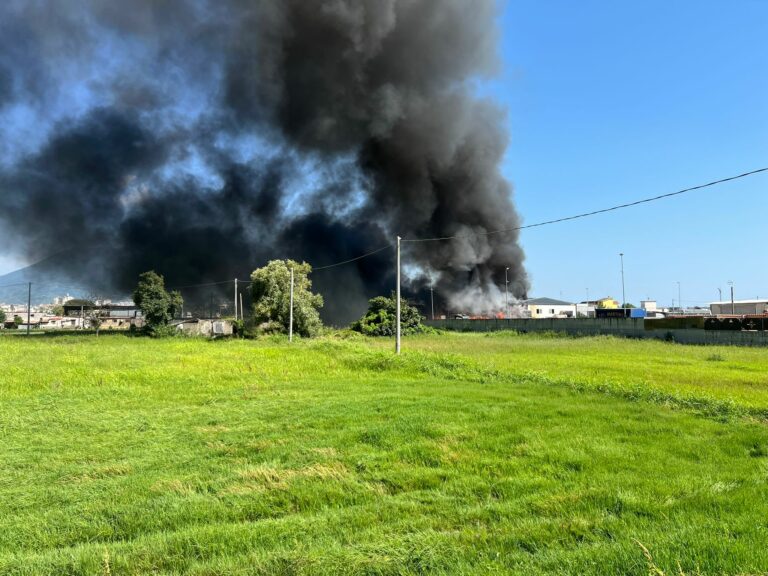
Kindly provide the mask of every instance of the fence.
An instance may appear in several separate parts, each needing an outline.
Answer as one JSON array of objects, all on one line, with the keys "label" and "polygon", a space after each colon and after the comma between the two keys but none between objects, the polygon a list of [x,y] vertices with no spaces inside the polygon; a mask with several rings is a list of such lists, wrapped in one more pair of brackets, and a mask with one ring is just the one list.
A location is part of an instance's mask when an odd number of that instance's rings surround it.
[{"label": "fence", "polygon": [[575,336],[612,335],[630,338],[667,340],[687,344],[731,345],[746,346],[768,346],[768,332],[740,331],[718,331],[693,328],[683,329],[667,329],[663,327],[656,329],[646,329],[644,319],[617,319],[576,318],[572,319],[496,319],[474,320],[455,319],[441,320],[427,320],[426,324],[435,328],[452,331],[469,332],[486,332],[509,330],[523,333],[552,332],[560,332]]}]

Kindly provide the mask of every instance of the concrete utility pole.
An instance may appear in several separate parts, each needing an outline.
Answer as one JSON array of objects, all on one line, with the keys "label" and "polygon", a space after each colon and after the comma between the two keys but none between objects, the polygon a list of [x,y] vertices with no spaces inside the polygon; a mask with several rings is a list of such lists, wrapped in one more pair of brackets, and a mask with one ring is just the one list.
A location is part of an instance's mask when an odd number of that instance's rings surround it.
[{"label": "concrete utility pole", "polygon": [[31,312],[31,295],[32,285],[31,281],[28,285],[28,297],[27,320],[27,336],[31,335],[30,334]]},{"label": "concrete utility pole", "polygon": [[434,307],[434,288],[430,286],[431,298],[431,316],[433,321],[435,320]]},{"label": "concrete utility pole", "polygon": [[242,293],[239,294],[240,314],[240,319],[243,320],[244,320],[242,295]]},{"label": "concrete utility pole", "polygon": [[239,279],[235,278],[234,283],[234,318],[236,322],[238,319],[238,280]]},{"label": "concrete utility pole", "polygon": [[722,302],[722,289],[720,288],[718,288],[719,298],[718,302]]},{"label": "concrete utility pole", "polygon": [[680,310],[681,314],[684,313],[682,304],[681,293],[681,282],[677,280],[678,292],[678,303]]},{"label": "concrete utility pole", "polygon": [[510,313],[509,309],[508,288],[508,272],[510,268],[506,266],[505,271],[505,306],[506,318],[509,319]]},{"label": "concrete utility pole", "polygon": [[626,304],[625,288],[624,269],[624,264],[623,259],[624,253],[620,253],[621,263],[621,269],[622,291],[622,302],[621,307],[624,308]]},{"label": "concrete utility pole", "polygon": [[734,288],[733,283],[734,282],[730,281],[728,283],[730,287],[731,307],[731,314],[735,316]]},{"label": "concrete utility pole", "polygon": [[396,354],[400,355],[401,349],[401,272],[401,257],[400,253],[401,245],[401,237],[397,235],[396,277],[396,300],[397,298],[396,307]]},{"label": "concrete utility pole", "polygon": [[292,342],[293,336],[293,313],[294,291],[294,271],[291,267],[290,274],[290,300],[289,323],[289,342]]}]

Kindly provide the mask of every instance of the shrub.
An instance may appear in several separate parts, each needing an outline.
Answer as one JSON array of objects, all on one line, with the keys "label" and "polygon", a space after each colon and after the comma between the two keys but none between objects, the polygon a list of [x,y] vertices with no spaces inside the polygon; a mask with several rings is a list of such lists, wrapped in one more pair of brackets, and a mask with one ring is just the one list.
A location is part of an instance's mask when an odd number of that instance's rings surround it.
[{"label": "shrub", "polygon": [[[370,336],[393,336],[396,331],[396,308],[397,302],[395,294],[388,297],[379,296],[369,300],[369,307],[365,316],[351,325],[352,330]],[[418,311],[415,307],[409,306],[405,300],[401,298],[401,334],[405,335],[421,333],[425,332],[425,328],[422,324],[422,318]]]}]

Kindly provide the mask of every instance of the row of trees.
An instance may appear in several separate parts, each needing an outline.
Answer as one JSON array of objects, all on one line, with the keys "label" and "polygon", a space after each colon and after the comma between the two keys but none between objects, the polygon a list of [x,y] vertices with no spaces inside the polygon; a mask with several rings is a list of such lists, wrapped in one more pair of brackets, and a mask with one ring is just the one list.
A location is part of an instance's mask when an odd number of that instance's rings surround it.
[{"label": "row of trees", "polygon": [[[322,327],[319,311],[323,304],[323,296],[312,292],[312,284],[309,278],[312,268],[305,262],[300,263],[292,260],[272,260],[265,266],[254,271],[251,276],[251,293],[253,300],[253,321],[255,330],[260,333],[279,333],[288,331],[290,319],[290,276],[293,269],[294,281],[293,306],[293,329],[297,335],[308,337],[316,336]],[[164,277],[151,270],[140,275],[138,284],[133,293],[133,300],[142,311],[148,331],[153,334],[160,334],[167,330],[170,321],[181,313],[184,300],[178,291],[168,291],[165,286]],[[354,330],[371,336],[392,336],[396,328],[396,298],[379,296],[370,300],[368,312],[350,327]],[[403,300],[401,304],[401,328],[403,335],[422,331],[421,317],[417,309],[409,305]]]}]

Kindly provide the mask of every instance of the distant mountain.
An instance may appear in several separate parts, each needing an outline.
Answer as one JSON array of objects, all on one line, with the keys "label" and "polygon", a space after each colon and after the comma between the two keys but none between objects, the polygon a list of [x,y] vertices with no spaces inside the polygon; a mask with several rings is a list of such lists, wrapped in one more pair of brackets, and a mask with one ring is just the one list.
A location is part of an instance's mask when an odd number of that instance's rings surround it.
[{"label": "distant mountain", "polygon": [[[57,255],[32,265],[4,275],[0,276],[0,303],[11,304],[26,304],[28,295],[28,283],[32,282],[32,305],[51,303],[55,298],[68,295],[76,297],[87,297],[94,289],[81,279],[74,279],[66,273],[62,255]],[[116,298],[120,295],[104,294],[98,294],[99,296]]]}]

